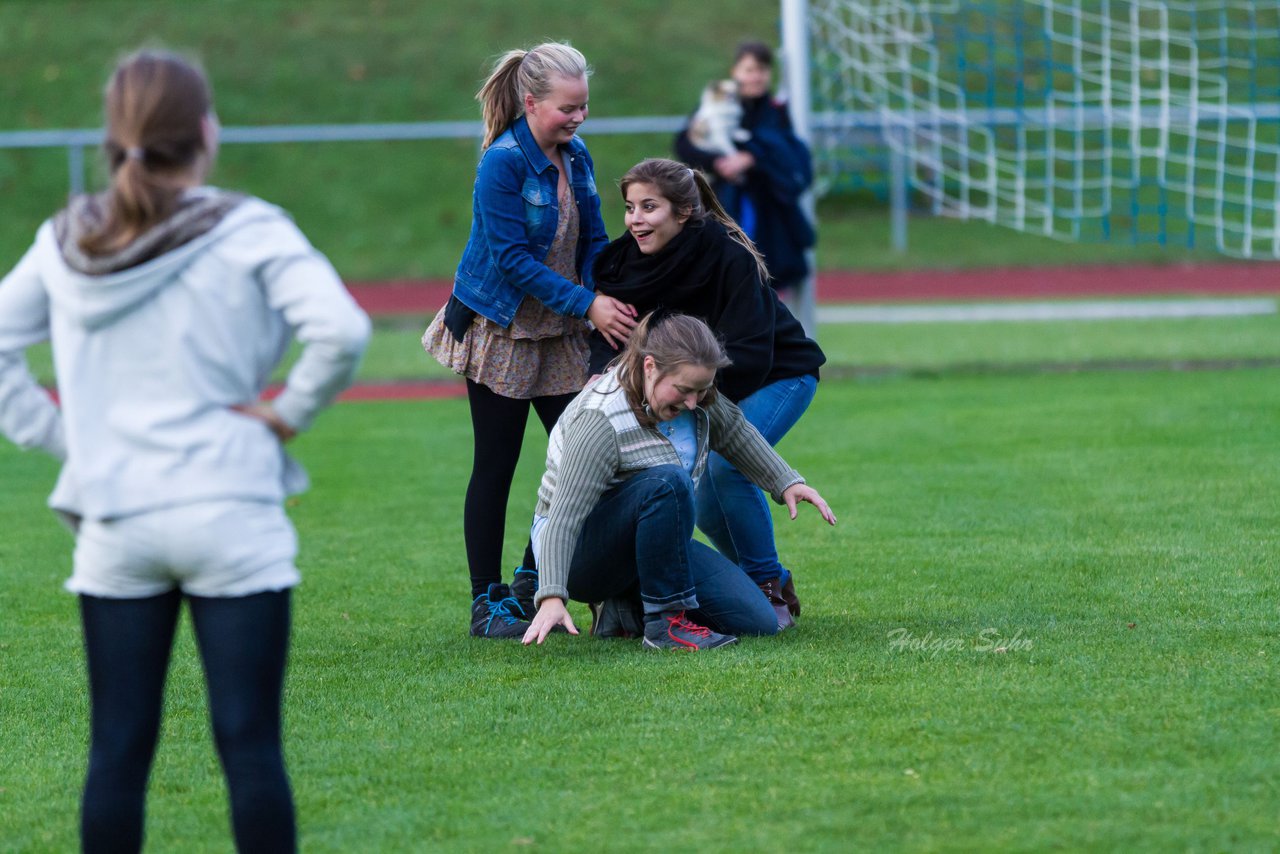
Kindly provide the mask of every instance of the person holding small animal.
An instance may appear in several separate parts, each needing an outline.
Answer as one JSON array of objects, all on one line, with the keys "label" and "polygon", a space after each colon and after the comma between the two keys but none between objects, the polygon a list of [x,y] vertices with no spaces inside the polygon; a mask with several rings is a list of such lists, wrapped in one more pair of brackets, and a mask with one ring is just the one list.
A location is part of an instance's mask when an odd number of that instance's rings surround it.
[{"label": "person holding small animal", "polygon": [[511,586],[502,583],[501,557],[509,495],[531,406],[548,432],[587,379],[587,319],[614,349],[624,344],[636,322],[634,310],[614,298],[593,293],[590,282],[594,259],[608,240],[601,214],[592,159],[576,132],[588,115],[588,64],[581,53],[567,44],[550,42],[527,50],[513,50],[501,57],[477,95],[484,118],[483,149],[474,186],[472,230],[454,279],[452,297],[427,328],[421,343],[443,365],[465,376],[474,436],[473,465],[464,503],[463,529],[472,596],[470,633],[477,637],[512,638],[524,635],[536,581],[533,556],[529,548]]},{"label": "person holding small animal", "polygon": [[714,187],[723,207],[759,249],[769,269],[771,285],[782,293],[803,282],[810,271],[806,251],[814,245],[816,233],[800,205],[800,198],[812,181],[812,165],[809,149],[794,132],[786,105],[770,95],[774,53],[765,43],[749,40],[737,48],[728,80],[714,81],[705,89],[698,109],[687,127],[675,136],[675,151],[678,159],[715,177]]},{"label": "person holding small animal", "polygon": [[[718,390],[740,407],[746,419],[773,445],[795,425],[813,400],[825,355],[768,285],[762,257],[736,223],[726,214],[702,173],[670,159],[649,159],[635,165],[620,181],[627,233],[613,241],[599,256],[594,274],[598,289],[645,312],[661,308],[702,317],[723,341],[732,364],[718,373]],[[781,628],[790,627],[801,610],[791,575],[778,558],[769,508],[762,493],[730,460],[713,453],[697,495],[697,525],[718,549],[767,594]],[[592,335],[592,373],[601,369],[613,353],[602,339]]]},{"label": "person holding small animal", "polygon": [[692,539],[694,495],[712,450],[728,458],[796,518],[798,501],[812,503],[830,525],[837,521],[826,501],[792,469],[715,385],[716,372],[730,365],[723,347],[705,322],[685,315],[657,311],[645,316],[614,364],[576,396],[552,431],[532,530],[542,580],[535,599],[538,607],[523,641],[540,643],[558,626],[577,634],[566,600],[596,602],[634,594],[643,602],[643,646],[653,649],[701,651],[733,644],[739,634],[770,635],[779,628],[767,599],[733,564],[709,547]]}]

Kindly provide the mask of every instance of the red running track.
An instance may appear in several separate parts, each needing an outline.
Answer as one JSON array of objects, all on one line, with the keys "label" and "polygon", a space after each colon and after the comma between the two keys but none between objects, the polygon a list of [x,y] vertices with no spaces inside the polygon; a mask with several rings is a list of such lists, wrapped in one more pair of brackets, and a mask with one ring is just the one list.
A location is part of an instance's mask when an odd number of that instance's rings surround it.
[{"label": "red running track", "polygon": [[[820,303],[901,302],[960,300],[1007,300],[1150,295],[1212,295],[1280,293],[1280,262],[1240,262],[1202,265],[1088,266],[937,271],[881,272],[826,272],[818,275],[817,294]],[[451,282],[436,280],[351,284],[350,289],[363,308],[372,315],[433,314],[448,300]]]},{"label": "red running track", "polygon": [[[1129,297],[1139,295],[1213,295],[1280,293],[1280,262],[1239,262],[1204,265],[1092,266],[901,272],[830,272],[818,274],[818,298],[820,303],[900,302],[1043,299],[1085,297]],[[438,280],[420,281],[403,280],[378,283],[356,283],[349,286],[359,305],[374,316],[432,315],[447,301],[452,283]],[[466,391],[460,381],[435,380],[414,382],[362,383],[343,392],[341,400],[416,400],[461,397]]]},{"label": "red running track", "polygon": [[[1195,295],[1218,296],[1237,294],[1280,293],[1280,262],[1237,262],[1233,263],[1132,266],[1090,266],[899,272],[829,272],[818,274],[818,298],[821,303],[898,302],[1043,299],[1085,297],[1123,297],[1143,295]],[[371,315],[432,315],[447,301],[452,283],[447,281],[401,281],[350,284],[349,288],[360,305]],[[343,400],[411,400],[453,398],[465,395],[465,387],[460,381],[433,380],[404,382],[362,383],[350,388],[339,397]]]}]

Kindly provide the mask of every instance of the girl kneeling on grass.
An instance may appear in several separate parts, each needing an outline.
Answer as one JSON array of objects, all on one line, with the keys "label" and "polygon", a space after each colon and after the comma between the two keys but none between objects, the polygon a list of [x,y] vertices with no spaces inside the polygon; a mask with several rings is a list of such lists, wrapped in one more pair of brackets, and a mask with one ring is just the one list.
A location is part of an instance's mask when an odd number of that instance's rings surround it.
[{"label": "girl kneeling on grass", "polygon": [[[800,419],[815,396],[824,354],[772,290],[763,258],[741,228],[727,215],[701,173],[668,159],[649,159],[635,165],[619,182],[625,205],[626,233],[604,248],[596,262],[595,277],[600,291],[633,305],[642,314],[661,308],[703,318],[722,341],[733,364],[717,375],[717,389],[740,407],[744,416],[771,444],[777,444]],[[789,570],[779,561],[768,504],[762,492],[720,454],[712,453],[696,497],[696,524],[721,553],[736,565],[769,596],[781,629],[792,626],[800,608]],[[598,336],[593,336],[591,365],[593,372],[601,369],[614,355]]]},{"label": "girl kneeling on grass", "polygon": [[837,520],[824,500],[788,465],[730,401],[715,392],[716,371],[730,364],[721,345],[705,322],[684,315],[652,313],[644,318],[611,369],[588,384],[568,407],[551,433],[546,472],[540,486],[532,537],[542,578],[535,600],[538,608],[523,641],[541,643],[557,625],[578,633],[564,603],[570,598],[591,603],[623,597],[638,588],[644,611],[643,643],[648,648],[701,650],[735,643],[739,634],[774,634],[779,627],[769,600],[749,578],[714,549],[693,540],[695,486],[704,473],[710,451],[719,452],[780,503],[786,504],[794,520],[798,501],[813,503],[832,526]]}]

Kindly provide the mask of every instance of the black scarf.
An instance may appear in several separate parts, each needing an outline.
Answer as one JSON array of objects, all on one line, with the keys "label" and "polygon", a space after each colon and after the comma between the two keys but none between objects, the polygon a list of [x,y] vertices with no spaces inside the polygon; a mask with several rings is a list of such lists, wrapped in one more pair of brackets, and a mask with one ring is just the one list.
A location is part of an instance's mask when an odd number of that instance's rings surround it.
[{"label": "black scarf", "polygon": [[635,306],[641,316],[662,306],[678,307],[684,313],[706,317],[719,290],[718,278],[727,234],[721,223],[708,219],[701,223],[689,223],[656,254],[646,255],[640,251],[634,238],[627,233],[614,240],[602,251],[595,264],[595,283],[600,292]]},{"label": "black scarf", "polygon": [[[725,342],[733,365],[719,372],[716,384],[732,400],[737,401],[757,390],[764,382],[816,373],[825,358],[816,343],[806,337],[801,326],[757,276],[754,258],[731,238],[722,223],[709,218],[701,223],[690,223],[654,256],[641,253],[632,235],[624,234],[605,248],[594,265],[595,285],[601,292],[634,306],[642,316],[661,307],[703,319]],[[591,370],[598,373],[616,354],[596,332],[591,337]],[[765,288],[768,297],[763,301],[744,299],[755,288]]]}]

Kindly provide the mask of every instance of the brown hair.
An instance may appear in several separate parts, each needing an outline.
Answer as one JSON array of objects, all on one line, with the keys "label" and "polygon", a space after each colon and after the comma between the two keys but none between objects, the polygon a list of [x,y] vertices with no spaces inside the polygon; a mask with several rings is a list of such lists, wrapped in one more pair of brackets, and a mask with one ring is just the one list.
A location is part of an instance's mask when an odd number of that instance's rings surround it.
[{"label": "brown hair", "polygon": [[203,123],[212,106],[210,89],[204,74],[192,63],[170,52],[142,51],[126,57],[117,66],[105,90],[106,133],[103,149],[111,175],[104,220],[98,228],[85,234],[79,241],[81,249],[91,255],[104,254],[119,250],[171,213],[189,170],[206,151]]},{"label": "brown hair", "polygon": [[[656,422],[656,417],[648,411],[645,391],[644,363],[645,357],[653,357],[661,378],[684,365],[694,365],[718,370],[732,365],[720,341],[703,320],[690,316],[660,309],[646,315],[633,331],[622,353],[614,359],[619,383],[624,390],[633,410],[641,424],[652,427]],[[712,387],[703,400],[708,404],[714,401],[717,391]]]},{"label": "brown hair", "polygon": [[723,225],[732,239],[749,251],[756,261],[761,285],[767,284],[771,278],[763,257],[749,237],[724,209],[703,173],[684,164],[664,158],[651,158],[642,161],[631,168],[618,183],[624,200],[631,185],[641,183],[653,185],[662,197],[669,201],[677,214],[688,212],[690,222],[702,222],[709,216]]},{"label": "brown hair", "polygon": [[537,102],[550,96],[554,76],[572,79],[589,77],[592,71],[582,53],[566,43],[548,42],[527,50],[510,50],[498,59],[489,76],[475,96],[482,106],[484,133],[482,148],[486,148],[524,112],[524,95],[531,94]]},{"label": "brown hair", "polygon": [[735,51],[732,65],[736,66],[744,57],[750,56],[763,66],[772,68],[774,61],[773,51],[767,44],[758,40],[749,40],[739,43]]}]

